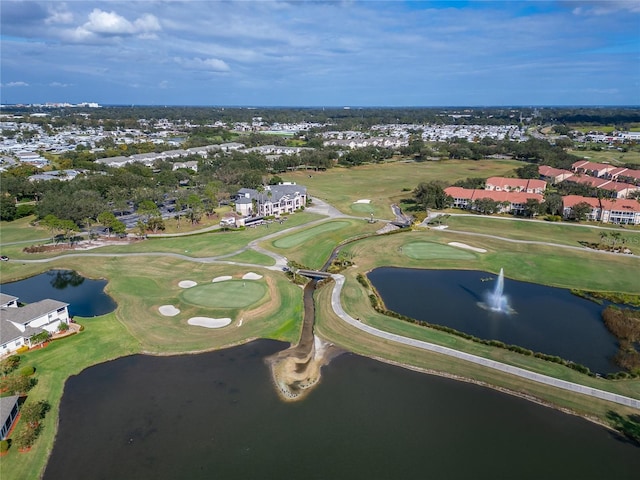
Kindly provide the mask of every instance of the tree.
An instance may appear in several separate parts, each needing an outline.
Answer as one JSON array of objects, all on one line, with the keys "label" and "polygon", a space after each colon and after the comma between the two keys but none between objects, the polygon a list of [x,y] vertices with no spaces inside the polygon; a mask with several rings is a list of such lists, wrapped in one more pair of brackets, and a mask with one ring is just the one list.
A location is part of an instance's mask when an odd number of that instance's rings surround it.
[{"label": "tree", "polygon": [[202,217],[203,207],[203,203],[200,197],[195,194],[191,194],[186,200],[186,204],[188,211],[187,216],[193,225],[199,223]]},{"label": "tree", "polygon": [[541,212],[542,208],[541,204],[538,199],[529,198],[526,202],[524,209],[525,215],[531,218],[537,215]]},{"label": "tree", "polygon": [[548,213],[552,215],[561,215],[563,208],[563,203],[562,196],[556,193],[545,193],[543,205],[544,210]]},{"label": "tree", "polygon": [[59,218],[52,214],[47,214],[39,223],[50,231],[49,232],[52,238],[52,242],[56,241],[54,237],[54,232],[59,229],[60,222]]},{"label": "tree", "polygon": [[20,411],[22,420],[31,428],[35,428],[39,426],[40,421],[46,416],[46,414],[50,409],[50,405],[46,400],[41,400],[37,402],[27,402],[22,407]]},{"label": "tree", "polygon": [[78,232],[80,229],[73,220],[64,219],[66,220],[60,220],[58,224],[58,229],[62,231],[65,238],[71,243],[73,242],[73,236],[70,234],[73,232]]},{"label": "tree", "polygon": [[98,223],[107,228],[108,233],[109,237],[111,234],[112,226],[117,220],[114,214],[108,211],[104,211],[99,214],[97,218]]},{"label": "tree", "polygon": [[433,208],[434,209],[443,209],[449,207],[452,201],[452,198],[444,192],[444,190],[441,184],[437,182],[430,182],[426,183],[422,182],[416,187],[413,192],[417,205],[425,210]]},{"label": "tree", "polygon": [[582,221],[586,220],[589,214],[592,210],[591,205],[585,202],[580,202],[572,207],[571,212],[570,218],[577,221]]},{"label": "tree", "polygon": [[492,214],[496,212],[499,207],[499,203],[493,199],[487,198],[482,198],[474,201],[473,204],[474,209],[479,212],[485,214]]},{"label": "tree", "polygon": [[538,164],[532,163],[516,169],[516,173],[518,176],[518,178],[525,179],[538,179],[539,177]]},{"label": "tree", "polygon": [[14,199],[4,194],[0,194],[0,220],[5,221],[13,221],[16,217],[16,211],[17,211]]}]

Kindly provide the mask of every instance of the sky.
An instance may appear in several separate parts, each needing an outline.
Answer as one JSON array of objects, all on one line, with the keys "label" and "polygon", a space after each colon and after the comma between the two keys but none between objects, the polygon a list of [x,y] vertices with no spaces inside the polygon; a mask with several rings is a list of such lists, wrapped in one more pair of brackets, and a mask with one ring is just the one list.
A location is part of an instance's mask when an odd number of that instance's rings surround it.
[{"label": "sky", "polygon": [[350,1],[53,1],[45,2],[1,0],[0,5],[0,103],[95,102],[105,105],[327,106],[435,106],[640,105],[640,0],[576,1]]}]

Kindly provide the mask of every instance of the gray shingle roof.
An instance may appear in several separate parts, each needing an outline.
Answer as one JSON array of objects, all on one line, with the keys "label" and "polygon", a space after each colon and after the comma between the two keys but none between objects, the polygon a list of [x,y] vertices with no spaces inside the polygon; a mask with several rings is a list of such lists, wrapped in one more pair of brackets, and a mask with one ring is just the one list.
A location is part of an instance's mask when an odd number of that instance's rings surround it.
[{"label": "gray shingle roof", "polygon": [[15,323],[25,324],[34,319],[55,311],[62,307],[66,307],[70,304],[51,299],[46,299],[29,304],[23,307],[15,308],[10,307],[6,308],[0,308],[0,319],[4,320],[8,320]]},{"label": "gray shingle roof", "polygon": [[17,297],[7,294],[0,292],[0,305],[5,305],[13,301],[17,301],[19,297]]}]

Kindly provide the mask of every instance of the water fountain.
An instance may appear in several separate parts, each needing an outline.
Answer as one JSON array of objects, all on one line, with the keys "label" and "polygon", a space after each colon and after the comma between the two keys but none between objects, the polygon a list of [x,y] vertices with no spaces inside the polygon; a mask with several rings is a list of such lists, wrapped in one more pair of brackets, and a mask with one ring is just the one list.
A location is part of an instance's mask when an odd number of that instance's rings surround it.
[{"label": "water fountain", "polygon": [[485,307],[494,312],[507,313],[513,312],[508,303],[508,299],[504,294],[504,276],[503,269],[501,268],[494,291],[486,293]]}]

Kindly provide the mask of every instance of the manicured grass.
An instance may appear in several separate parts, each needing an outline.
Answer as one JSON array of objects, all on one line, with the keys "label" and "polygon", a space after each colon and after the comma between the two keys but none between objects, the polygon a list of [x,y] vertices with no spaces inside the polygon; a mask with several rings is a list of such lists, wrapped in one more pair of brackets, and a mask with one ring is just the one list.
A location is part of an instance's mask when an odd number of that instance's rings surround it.
[{"label": "manicured grass", "polygon": [[534,221],[507,217],[500,218],[478,215],[468,216],[450,216],[444,222],[450,229],[480,233],[521,240],[529,240],[576,246],[581,246],[580,242],[596,243],[607,242],[607,238],[601,240],[600,233],[619,233],[621,238],[619,246],[624,239],[624,247],[628,248],[634,253],[640,253],[640,231],[629,227],[625,228],[604,224],[597,227],[605,227],[605,230],[589,225],[582,225],[573,223],[557,222],[547,222],[543,220]]},{"label": "manicured grass", "polygon": [[227,280],[193,287],[185,289],[180,295],[182,301],[195,305],[216,308],[243,308],[258,302],[263,298],[267,291],[266,286],[261,282],[253,280],[246,281],[242,280]]},{"label": "manicured grass", "polygon": [[[421,182],[440,180],[450,183],[469,177],[489,177],[513,173],[514,169],[522,165],[521,162],[510,160],[447,160],[431,162],[393,162],[376,165],[368,165],[350,168],[336,167],[323,172],[314,172],[310,178],[308,172],[293,172],[281,175],[287,181],[294,181],[307,187],[310,194],[326,200],[346,214],[360,213],[351,209],[354,202],[360,199],[371,199],[370,205],[376,218],[392,219],[393,215],[389,204],[398,203],[403,199],[411,196],[411,191]],[[368,216],[370,211],[362,212],[362,216]]]},{"label": "manicured grass", "polygon": [[298,246],[326,233],[344,228],[350,225],[350,221],[331,221],[304,230],[293,234],[282,237],[273,242],[273,246],[282,249],[287,249]]},{"label": "manicured grass", "polygon": [[[506,276],[512,279],[566,288],[580,288],[591,290],[613,291],[631,293],[640,293],[640,284],[637,280],[637,273],[640,269],[640,258],[623,255],[606,254],[583,250],[574,250],[542,245],[520,244],[489,238],[450,233],[445,230],[426,230],[409,232],[388,236],[364,239],[343,248],[351,253],[360,270],[367,271],[378,266],[399,266],[415,268],[426,268],[476,269],[497,274],[502,267]],[[487,253],[473,254],[473,258],[461,259],[440,257],[430,259],[428,265],[418,259],[413,259],[402,253],[408,244],[420,241],[438,243],[448,247],[448,242],[461,242],[475,247],[487,249]]]},{"label": "manicured grass", "polygon": [[263,254],[259,253],[254,250],[246,250],[236,255],[224,258],[225,261],[229,261],[243,263],[248,263],[258,265],[267,266],[271,266],[275,264],[275,260],[273,258]]},{"label": "manicured grass", "polygon": [[456,259],[464,260],[469,259],[475,259],[475,255],[471,252],[450,246],[431,242],[416,241],[406,244],[401,247],[401,252],[405,255],[413,259],[419,260],[439,258]]},{"label": "manicured grass", "polygon": [[375,211],[372,204],[368,203],[353,203],[350,207],[351,211],[358,213],[362,213],[369,214],[376,212]]},{"label": "manicured grass", "polygon": [[9,222],[5,221],[0,222],[0,244],[24,241],[43,239],[51,238],[50,231],[40,227],[30,226],[30,222],[36,219],[34,215]]},{"label": "manicured grass", "polygon": [[[285,256],[289,259],[311,268],[320,268],[328,259],[332,251],[340,242],[363,235],[372,233],[383,226],[379,223],[371,224],[364,220],[347,219],[343,220],[335,220],[286,236],[280,237],[269,244],[265,241],[265,246]],[[276,241],[279,244],[294,245],[290,248],[279,248],[275,246]],[[322,228],[316,229],[328,225],[327,229]],[[294,237],[290,242],[289,237]]]}]

